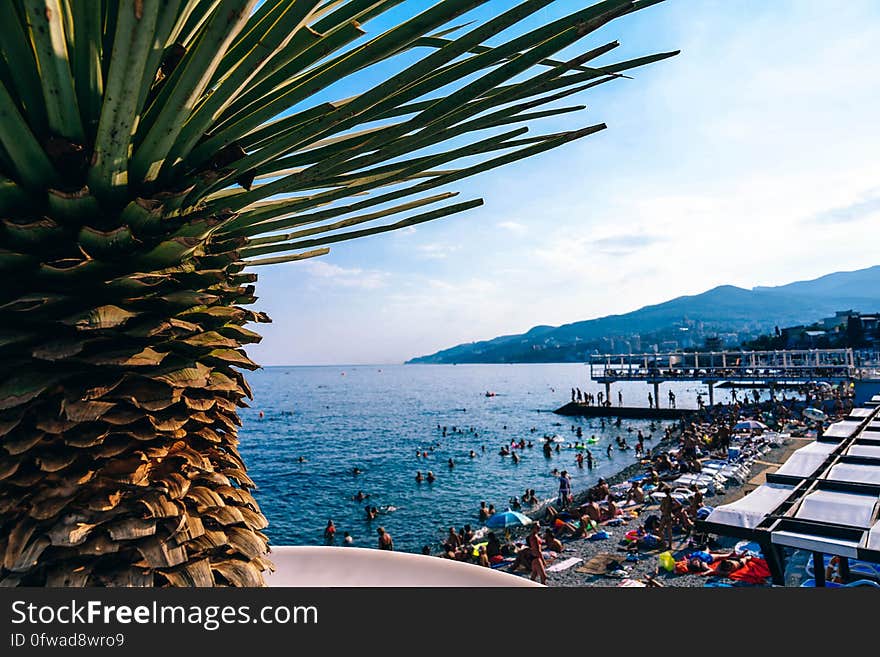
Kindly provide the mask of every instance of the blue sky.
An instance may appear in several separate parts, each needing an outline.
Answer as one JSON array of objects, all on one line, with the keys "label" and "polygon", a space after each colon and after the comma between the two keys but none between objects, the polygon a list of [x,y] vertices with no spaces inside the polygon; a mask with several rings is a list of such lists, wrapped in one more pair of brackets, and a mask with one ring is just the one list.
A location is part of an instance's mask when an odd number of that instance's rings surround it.
[{"label": "blue sky", "polygon": [[[394,363],[460,343],[525,331],[537,324],[556,325],[629,310],[718,285],[775,285],[878,264],[874,232],[880,212],[880,91],[875,82],[880,65],[880,2],[866,0],[830,4],[820,0],[672,0],[611,23],[579,45],[573,54],[618,38],[622,46],[599,61],[607,63],[654,52],[682,49],[680,56],[633,72],[634,80],[620,80],[574,97],[586,110],[533,124],[536,134],[606,122],[610,129],[573,144],[453,185],[462,200],[483,197],[484,207],[407,230],[336,245],[325,258],[259,268],[257,309],[269,312],[275,323],[258,327],[265,340],[248,351],[260,364]],[[542,23],[588,3],[559,0],[536,16]],[[379,72],[368,72],[347,82],[339,98],[369,87]],[[506,0],[491,0],[472,16],[484,17],[516,3]],[[395,11],[406,16],[430,3],[412,0]],[[371,36],[384,25],[377,20],[364,26]]]}]

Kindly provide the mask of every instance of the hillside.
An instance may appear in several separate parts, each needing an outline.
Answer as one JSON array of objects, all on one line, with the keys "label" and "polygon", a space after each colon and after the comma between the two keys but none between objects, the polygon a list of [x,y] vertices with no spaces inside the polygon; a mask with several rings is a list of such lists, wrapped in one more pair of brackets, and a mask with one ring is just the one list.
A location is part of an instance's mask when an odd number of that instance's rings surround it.
[{"label": "hillside", "polygon": [[732,286],[720,286],[697,295],[679,297],[659,304],[647,306],[626,314],[614,315],[554,327],[541,325],[522,334],[502,336],[485,341],[463,344],[428,355],[411,359],[408,363],[581,362],[591,351],[640,351],[654,344],[675,342],[684,347],[701,344],[707,335],[727,335],[731,339],[744,340],[779,326],[813,322],[838,310],[853,309],[868,312],[880,310],[880,265],[859,271],[834,273],[809,281],[800,281],[776,287],[757,287],[750,290]]}]

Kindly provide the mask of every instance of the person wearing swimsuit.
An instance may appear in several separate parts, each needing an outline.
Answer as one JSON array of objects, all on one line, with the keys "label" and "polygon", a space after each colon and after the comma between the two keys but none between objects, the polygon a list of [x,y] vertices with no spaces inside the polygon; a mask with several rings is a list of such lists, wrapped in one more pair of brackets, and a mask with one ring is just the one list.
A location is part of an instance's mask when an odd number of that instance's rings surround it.
[{"label": "person wearing swimsuit", "polygon": [[539,525],[536,521],[532,526],[531,532],[527,542],[532,557],[531,564],[531,571],[530,580],[535,581],[536,577],[540,577],[541,584],[546,584],[546,574],[545,563],[542,551],[542,545],[543,541],[539,534]]}]

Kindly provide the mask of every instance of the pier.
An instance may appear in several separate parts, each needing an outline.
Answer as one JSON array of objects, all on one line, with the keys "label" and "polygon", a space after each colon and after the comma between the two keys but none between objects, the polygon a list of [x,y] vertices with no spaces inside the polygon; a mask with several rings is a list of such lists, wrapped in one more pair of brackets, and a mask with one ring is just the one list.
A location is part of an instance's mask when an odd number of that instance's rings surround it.
[{"label": "pier", "polygon": [[606,406],[590,405],[574,402],[570,402],[553,412],[557,414],[567,416],[594,417],[619,417],[625,419],[641,419],[676,420],[696,414],[697,410],[689,409]]},{"label": "pier", "polygon": [[714,405],[714,387],[723,383],[727,387],[744,385],[750,387],[785,387],[819,381],[839,383],[861,378],[862,371],[856,364],[853,349],[815,349],[807,350],[688,352],[626,354],[594,354],[589,360],[591,379],[605,385],[605,399],[611,399],[611,385],[619,381],[644,381],[653,386],[655,404],[659,404],[661,384],[668,381],[698,381],[708,386],[709,405]]}]

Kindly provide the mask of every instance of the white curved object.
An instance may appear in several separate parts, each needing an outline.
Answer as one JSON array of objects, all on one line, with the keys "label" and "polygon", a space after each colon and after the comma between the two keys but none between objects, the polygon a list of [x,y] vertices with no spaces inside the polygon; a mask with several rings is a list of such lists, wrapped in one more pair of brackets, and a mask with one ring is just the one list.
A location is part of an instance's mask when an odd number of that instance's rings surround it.
[{"label": "white curved object", "polygon": [[275,573],[265,573],[266,584],[271,587],[516,587],[541,585],[527,579],[487,568],[432,556],[354,547],[310,546],[273,546],[269,556],[276,568]]}]

